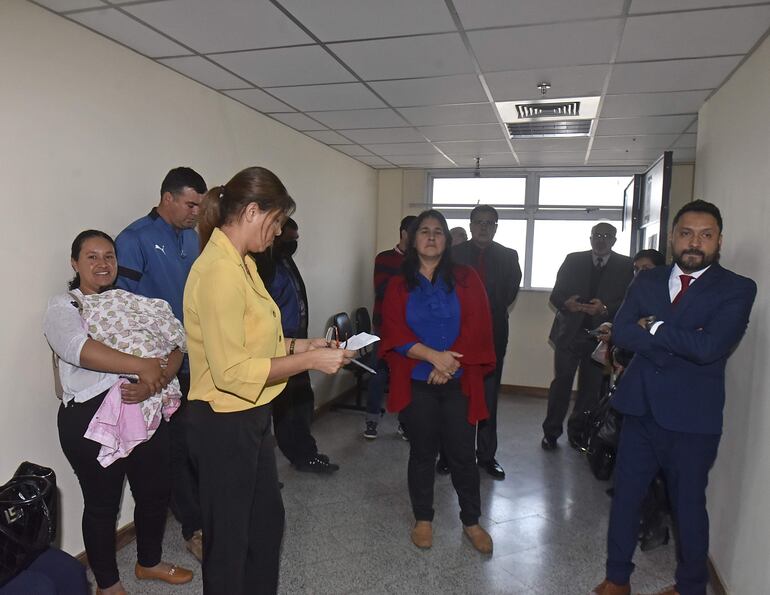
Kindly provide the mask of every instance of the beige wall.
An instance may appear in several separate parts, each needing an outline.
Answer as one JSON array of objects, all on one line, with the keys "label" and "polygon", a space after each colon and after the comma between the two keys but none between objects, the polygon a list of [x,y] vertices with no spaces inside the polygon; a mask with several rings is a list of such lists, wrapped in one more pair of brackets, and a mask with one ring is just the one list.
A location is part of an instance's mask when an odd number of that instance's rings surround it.
[{"label": "beige wall", "polygon": [[767,285],[770,281],[770,255],[766,241],[770,220],[768,193],[770,186],[770,119],[766,116],[770,102],[770,39],[767,39],[721,90],[712,97],[700,111],[694,196],[716,203],[721,209],[725,223],[722,256],[722,265],[755,279],[759,289],[748,332],[728,364],[725,426],[717,462],[711,474],[708,496],[711,521],[711,557],[730,593],[740,595],[767,593],[769,584],[770,518],[766,499],[770,490],[770,366],[770,357]]},{"label": "beige wall", "polygon": [[693,191],[695,164],[681,164],[672,166],[672,178],[669,198],[669,226],[674,216],[682,206],[693,199]]},{"label": "beige wall", "polygon": [[[322,333],[325,316],[371,303],[371,265],[375,251],[377,172],[95,34],[21,0],[4,0],[0,5],[0,79],[2,83],[2,109],[0,113],[0,165],[3,180],[4,228],[0,245],[6,283],[2,296],[3,328],[0,340],[3,412],[0,418],[0,482],[7,479],[20,461],[27,459],[55,468],[61,492],[63,548],[75,554],[83,549],[80,531],[81,493],[60,449],[56,431],[57,403],[53,394],[50,353],[41,332],[41,321],[48,297],[63,290],[71,272],[67,258],[73,235],[87,227],[98,227],[114,235],[157,203],[159,183],[169,168],[183,164],[196,168],[211,185],[220,184],[246,165],[260,164],[277,172],[299,204],[296,217],[302,234],[297,261],[304,274],[310,298],[312,333]],[[316,382],[319,403],[351,381],[347,373],[333,382]],[[131,497],[126,495],[119,525],[130,521]]]}]

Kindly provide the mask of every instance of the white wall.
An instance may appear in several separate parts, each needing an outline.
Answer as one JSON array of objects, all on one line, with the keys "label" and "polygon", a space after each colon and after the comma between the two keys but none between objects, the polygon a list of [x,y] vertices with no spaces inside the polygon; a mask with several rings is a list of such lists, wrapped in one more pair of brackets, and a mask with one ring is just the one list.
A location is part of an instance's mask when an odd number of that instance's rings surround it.
[{"label": "white wall", "polygon": [[[324,319],[334,312],[371,304],[371,264],[375,252],[377,172],[91,32],[21,0],[4,0],[0,5],[0,84],[3,93],[0,114],[0,159],[3,183],[4,226],[0,246],[6,284],[0,301],[4,313],[0,349],[3,412],[0,418],[0,482],[7,479],[20,461],[27,459],[55,468],[59,478],[63,522],[62,545],[73,554],[83,550],[80,532],[81,493],[59,446],[49,350],[40,330],[47,297],[63,290],[71,272],[68,260],[69,245],[78,231],[92,226],[114,235],[157,203],[161,179],[172,166],[188,165],[199,171],[210,185],[222,184],[242,167],[258,164],[270,168],[281,178],[299,205],[296,216],[302,236],[297,261],[304,274],[310,299],[312,333],[321,334]],[[334,383],[316,382],[318,402],[328,398],[351,378],[343,376]],[[132,500],[125,496],[120,526],[131,520]]]},{"label": "white wall", "polygon": [[694,196],[716,203],[721,208],[725,223],[722,257],[722,265],[755,279],[759,289],[748,332],[728,363],[725,426],[717,462],[711,474],[708,495],[711,520],[711,557],[730,593],[741,595],[767,594],[770,581],[770,518],[767,501],[770,485],[770,358],[767,284],[770,280],[770,256],[766,240],[769,227],[768,192],[770,185],[770,118],[766,115],[770,101],[770,39],[767,39],[721,90],[712,97],[700,111]]}]

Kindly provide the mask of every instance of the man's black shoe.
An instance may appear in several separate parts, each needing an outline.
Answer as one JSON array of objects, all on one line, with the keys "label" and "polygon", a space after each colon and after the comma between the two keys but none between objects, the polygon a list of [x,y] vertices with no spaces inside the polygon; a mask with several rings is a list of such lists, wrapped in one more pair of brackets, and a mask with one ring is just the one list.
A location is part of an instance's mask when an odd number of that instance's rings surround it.
[{"label": "man's black shoe", "polygon": [[436,473],[443,475],[447,475],[451,472],[445,459],[439,458],[436,464]]},{"label": "man's black shoe", "polygon": [[577,451],[582,453],[586,452],[587,448],[583,442],[583,441],[577,439],[573,437],[569,437],[568,442],[571,447]]},{"label": "man's black shoe", "polygon": [[317,473],[324,474],[329,474],[338,470],[340,466],[329,462],[327,457],[325,461],[322,455],[317,455],[310,458],[303,462],[295,464],[296,471]]},{"label": "man's black shoe", "polygon": [[557,440],[553,438],[546,437],[545,435],[542,439],[541,444],[542,449],[548,451],[554,451],[557,447]]},{"label": "man's black shoe", "polygon": [[505,473],[503,469],[495,459],[490,460],[492,461],[487,462],[483,462],[479,461],[479,466],[483,468],[487,473],[495,479],[501,480],[505,478]]}]

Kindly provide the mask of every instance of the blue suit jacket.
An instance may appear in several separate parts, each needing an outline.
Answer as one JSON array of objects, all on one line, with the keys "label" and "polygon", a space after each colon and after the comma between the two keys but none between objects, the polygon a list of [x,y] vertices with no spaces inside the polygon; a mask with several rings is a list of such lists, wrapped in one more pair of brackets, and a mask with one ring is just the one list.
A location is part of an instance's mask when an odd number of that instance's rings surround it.
[{"label": "blue suit jacket", "polygon": [[[613,339],[615,344],[636,354],[627,368],[614,396],[613,405],[620,413],[640,416],[650,411],[659,425],[668,430],[704,434],[720,434],[722,430],[722,416],[725,397],[725,367],[727,359],[745,331],[756,293],[756,284],[752,280],[729,271],[715,263],[694,282],[676,306],[671,305],[668,282],[672,267],[661,267],[641,272],[632,283],[614,320]],[[662,322],[654,336],[637,324],[639,319],[652,315]]]}]

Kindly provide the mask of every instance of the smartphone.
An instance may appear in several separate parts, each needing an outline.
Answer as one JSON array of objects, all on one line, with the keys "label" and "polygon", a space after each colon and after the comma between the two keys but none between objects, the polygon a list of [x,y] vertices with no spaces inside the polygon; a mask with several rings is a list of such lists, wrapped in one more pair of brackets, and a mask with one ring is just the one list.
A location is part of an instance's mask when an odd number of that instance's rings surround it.
[{"label": "smartphone", "polygon": [[591,298],[579,297],[577,297],[576,300],[579,303],[583,304],[587,304],[591,303]]}]

